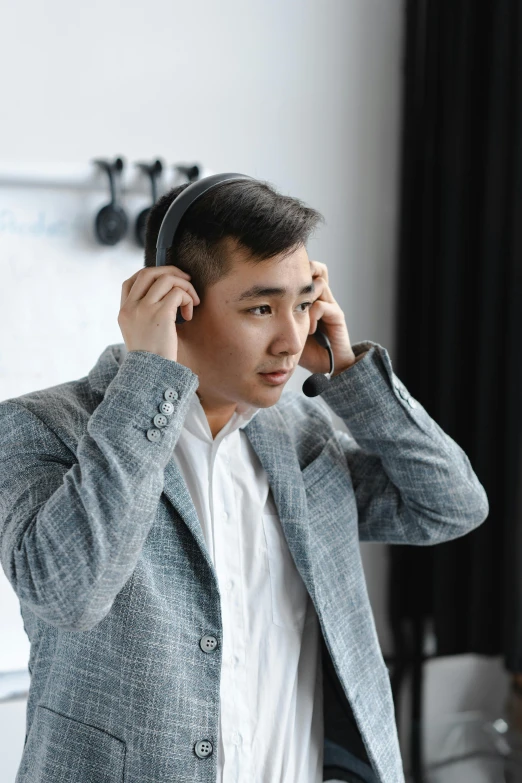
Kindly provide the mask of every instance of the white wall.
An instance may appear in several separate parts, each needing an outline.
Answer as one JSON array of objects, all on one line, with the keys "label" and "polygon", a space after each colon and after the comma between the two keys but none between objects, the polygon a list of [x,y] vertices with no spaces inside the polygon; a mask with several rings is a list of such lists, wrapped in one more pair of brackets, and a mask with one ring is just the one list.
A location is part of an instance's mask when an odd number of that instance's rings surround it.
[{"label": "white wall", "polygon": [[[29,0],[3,6],[0,30],[0,67],[4,75],[1,101],[3,147],[0,158],[16,163],[86,164],[94,157],[124,155],[128,161],[161,157],[169,163],[200,162],[210,170],[243,172],[270,181],[282,192],[296,196],[323,212],[327,222],[309,244],[310,257],[329,264],[331,288],[346,314],[352,343],[369,338],[387,347],[393,360],[394,282],[400,104],[402,0],[220,0],[124,2],[93,0],[85,5],[58,0]],[[4,783],[13,781],[23,742],[25,717],[19,703],[0,706],[0,753]],[[383,587],[387,570],[383,547],[366,545],[363,554],[383,651],[388,651],[387,631],[383,618]],[[84,331],[86,354],[99,351]],[[16,340],[16,333],[2,324],[3,339]],[[292,381],[299,387],[299,374]]]}]

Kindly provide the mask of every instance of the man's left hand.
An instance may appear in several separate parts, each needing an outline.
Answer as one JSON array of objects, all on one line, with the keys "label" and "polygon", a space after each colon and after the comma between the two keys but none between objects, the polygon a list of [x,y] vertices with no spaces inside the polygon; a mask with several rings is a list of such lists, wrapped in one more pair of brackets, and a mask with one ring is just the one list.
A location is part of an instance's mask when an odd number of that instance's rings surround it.
[{"label": "man's left hand", "polygon": [[[316,261],[310,260],[312,277],[314,281],[316,298],[309,310],[310,316],[310,331],[298,364],[312,373],[326,373],[330,370],[328,352],[311,336],[317,327],[327,336],[330,342],[334,357],[334,376],[356,362],[356,357],[352,349],[343,311],[334,298],[328,283],[328,270],[326,264]],[[320,326],[316,326],[319,320]]]}]

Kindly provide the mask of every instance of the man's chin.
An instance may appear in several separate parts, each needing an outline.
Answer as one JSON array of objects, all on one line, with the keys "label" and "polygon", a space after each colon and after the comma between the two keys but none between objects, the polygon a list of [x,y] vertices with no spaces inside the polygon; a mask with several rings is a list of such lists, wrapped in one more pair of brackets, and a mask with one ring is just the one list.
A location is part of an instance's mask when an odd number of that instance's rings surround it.
[{"label": "man's chin", "polygon": [[271,386],[263,384],[263,389],[257,389],[251,393],[243,397],[243,405],[252,406],[259,408],[267,408],[272,406],[277,403],[281,395],[286,384],[282,384],[275,386]]}]

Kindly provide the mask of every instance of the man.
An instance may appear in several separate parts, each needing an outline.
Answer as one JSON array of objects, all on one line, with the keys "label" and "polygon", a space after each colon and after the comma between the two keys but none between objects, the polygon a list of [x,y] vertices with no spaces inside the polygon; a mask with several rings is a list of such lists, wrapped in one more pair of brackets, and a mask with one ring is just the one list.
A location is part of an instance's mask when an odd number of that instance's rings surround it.
[{"label": "man", "polygon": [[[351,346],[344,315],[330,289],[326,264],[308,259],[305,242],[321,216],[295,199],[278,194],[265,182],[236,181],[223,184],[199,199],[185,214],[165,267],[154,267],[154,249],[161,219],[182,185],[153,206],[147,226],[145,267],[123,283],[118,321],[125,343],[107,346],[87,377],[1,402],[0,530],[2,566],[19,598],[31,649],[26,741],[16,783],[182,783],[314,783],[332,779],[368,783],[404,782],[388,673],[380,650],[363,573],[359,540],[428,545],[462,536],[482,523],[488,514],[487,497],[463,451],[409,394],[395,375],[386,349],[370,340]],[[319,322],[332,343],[336,371],[321,399],[282,390],[298,363],[311,372],[328,372],[328,355],[311,336]],[[330,409],[345,421],[351,435],[333,427]],[[178,307],[186,323],[175,325]]]}]

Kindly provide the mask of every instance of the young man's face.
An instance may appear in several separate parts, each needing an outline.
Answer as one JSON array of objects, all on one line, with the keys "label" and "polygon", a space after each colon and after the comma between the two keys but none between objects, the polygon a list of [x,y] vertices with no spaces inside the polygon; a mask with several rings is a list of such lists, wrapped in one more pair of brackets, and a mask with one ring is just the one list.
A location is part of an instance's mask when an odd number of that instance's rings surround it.
[{"label": "young man's face", "polygon": [[[306,247],[302,246],[281,260],[281,256],[257,264],[247,263],[244,254],[234,245],[232,273],[209,288],[201,304],[194,308],[193,318],[178,329],[178,361],[190,367],[199,377],[198,395],[206,411],[233,411],[238,402],[265,408],[275,404],[298,363],[310,330],[309,309],[315,298],[313,288],[301,294],[300,290],[313,285],[311,269]],[[284,295],[260,294],[242,298],[245,293],[254,286],[286,289]],[[276,385],[268,382],[260,373],[272,372],[281,369],[290,369],[283,383]]]}]

